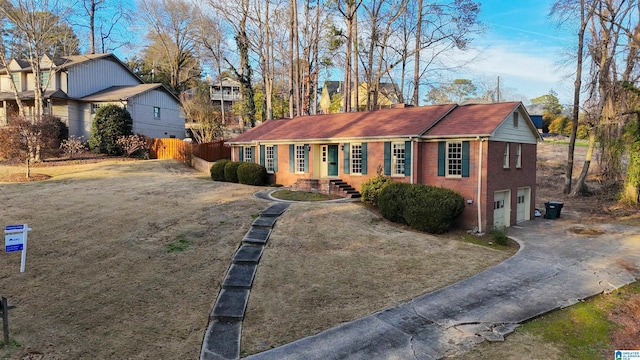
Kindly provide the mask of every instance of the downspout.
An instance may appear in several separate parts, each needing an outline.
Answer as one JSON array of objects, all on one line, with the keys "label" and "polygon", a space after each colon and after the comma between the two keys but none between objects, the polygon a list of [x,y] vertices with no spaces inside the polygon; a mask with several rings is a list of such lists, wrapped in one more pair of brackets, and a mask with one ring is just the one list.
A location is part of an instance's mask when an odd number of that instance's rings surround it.
[{"label": "downspout", "polygon": [[479,147],[478,175],[477,198],[477,207],[478,229],[478,233],[482,233],[482,212],[481,199],[482,177],[483,147],[483,143],[484,139],[478,137]]}]

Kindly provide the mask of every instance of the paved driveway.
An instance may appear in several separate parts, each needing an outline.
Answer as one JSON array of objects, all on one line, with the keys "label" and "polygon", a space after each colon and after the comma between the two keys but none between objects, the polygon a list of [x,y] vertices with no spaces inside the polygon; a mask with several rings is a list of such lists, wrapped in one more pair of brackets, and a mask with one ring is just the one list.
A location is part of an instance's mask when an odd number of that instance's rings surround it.
[{"label": "paved driveway", "polygon": [[[501,340],[522,322],[552,310],[568,306],[588,297],[613,290],[634,281],[640,277],[640,228],[614,225],[576,225],[576,220],[551,220],[537,219],[509,229],[509,235],[520,243],[521,249],[515,256],[496,266],[461,282],[417,298],[411,301],[352,322],[346,323],[313,336],[249,357],[251,359],[435,359],[465,351],[482,341]],[[424,259],[431,262],[437,259]]]}]

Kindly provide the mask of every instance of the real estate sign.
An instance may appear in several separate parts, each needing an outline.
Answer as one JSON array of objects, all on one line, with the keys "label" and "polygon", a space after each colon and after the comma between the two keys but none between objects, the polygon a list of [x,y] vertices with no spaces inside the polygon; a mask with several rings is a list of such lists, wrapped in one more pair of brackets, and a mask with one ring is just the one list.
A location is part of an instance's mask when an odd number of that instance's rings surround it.
[{"label": "real estate sign", "polygon": [[22,251],[21,262],[21,266],[20,271],[23,272],[25,271],[26,258],[27,242],[27,237],[28,233],[31,229],[25,224],[20,225],[9,225],[5,227],[5,251],[7,252]]}]

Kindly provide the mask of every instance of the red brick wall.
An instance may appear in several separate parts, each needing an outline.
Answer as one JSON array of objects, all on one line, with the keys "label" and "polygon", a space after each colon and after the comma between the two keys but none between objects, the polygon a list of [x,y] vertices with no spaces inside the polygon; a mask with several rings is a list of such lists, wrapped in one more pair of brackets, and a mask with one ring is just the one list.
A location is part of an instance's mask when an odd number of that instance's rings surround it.
[{"label": "red brick wall", "polygon": [[[530,213],[533,220],[534,215],[536,192],[536,174],[537,144],[522,144],[522,157],[521,168],[516,168],[516,161],[517,143],[509,143],[509,168],[503,168],[504,142],[499,142],[489,141],[489,146],[488,171],[491,176],[490,182],[488,182],[487,192],[489,203],[493,204],[493,195],[495,191],[507,190],[511,190],[510,205],[511,212],[510,217],[510,225],[516,224],[517,212],[517,188],[530,187],[531,195]],[[488,208],[487,224],[493,224],[493,207]]]},{"label": "red brick wall", "polygon": [[[481,180],[481,194],[479,199],[477,194],[479,157],[479,141],[470,141],[469,177],[459,178],[450,178],[437,175],[438,163],[438,142],[422,142],[413,144],[412,158],[421,160],[414,164],[414,182],[444,187],[457,191],[467,200],[471,200],[471,204],[467,203],[458,225],[468,229],[478,226],[477,211],[480,199],[482,210],[482,230],[486,231],[493,223],[493,197],[495,191],[511,189],[511,225],[516,224],[517,208],[517,188],[530,186],[531,192],[531,206],[530,213],[533,219],[535,204],[536,176],[536,144],[522,144],[522,168],[516,168],[516,159],[517,143],[510,143],[510,166],[507,170],[503,167],[504,142],[482,141],[483,165]],[[338,146],[338,177],[358,190],[363,182],[377,175],[377,168],[384,165],[384,142],[367,142],[367,175],[344,174],[344,153],[342,146]],[[316,156],[314,152],[319,151],[319,147],[311,144],[309,152],[309,172],[302,174],[289,173],[289,146],[281,143],[278,147],[278,172],[270,175],[271,181],[286,186],[291,186],[299,179],[321,178],[315,167]],[[411,182],[411,176],[394,176],[393,180],[401,182]],[[259,147],[254,150],[256,162],[259,162]],[[238,160],[238,149],[234,146],[233,153],[234,159]]]},{"label": "red brick wall", "polygon": [[535,204],[536,176],[536,144],[522,144],[522,168],[516,168],[516,159],[517,143],[510,143],[510,168],[503,168],[504,142],[484,141],[482,145],[483,161],[483,166],[481,178],[481,194],[479,200],[477,193],[478,180],[479,152],[478,141],[470,141],[470,166],[469,177],[461,178],[450,178],[437,175],[438,157],[438,142],[420,143],[420,151],[423,161],[419,164],[418,175],[418,182],[452,189],[462,194],[465,200],[472,200],[473,204],[467,204],[459,222],[462,227],[471,228],[478,225],[477,214],[477,203],[480,199],[482,211],[482,228],[485,232],[493,223],[493,197],[495,191],[506,190],[511,190],[510,206],[511,204],[510,224],[515,225],[517,213],[517,189],[523,187],[531,187],[531,202],[530,213],[533,219]]},{"label": "red brick wall", "polygon": [[[438,142],[433,142],[419,143],[419,152],[423,160],[419,165],[418,178],[419,183],[443,187],[451,189],[458,192],[464,197],[466,205],[465,209],[457,224],[463,228],[472,229],[478,225],[477,214],[477,201],[478,165],[479,154],[478,141],[470,141],[469,177],[453,178],[442,176],[438,176]],[[484,191],[486,184],[484,180],[486,176],[485,170],[483,170],[482,193],[482,203],[483,209],[487,209],[484,199],[486,195]],[[483,142],[483,158],[486,159],[487,143]],[[483,232],[485,227],[483,215]],[[467,203],[467,200],[472,200],[471,204]]]}]

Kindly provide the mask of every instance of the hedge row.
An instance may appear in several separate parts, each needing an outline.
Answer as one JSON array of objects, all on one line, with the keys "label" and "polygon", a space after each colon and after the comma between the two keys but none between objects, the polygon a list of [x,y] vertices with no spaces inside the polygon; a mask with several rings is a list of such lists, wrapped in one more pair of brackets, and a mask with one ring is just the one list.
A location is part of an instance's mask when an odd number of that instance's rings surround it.
[{"label": "hedge row", "polygon": [[457,217],[461,215],[465,207],[464,197],[453,190],[429,185],[410,184],[395,182],[383,176],[378,176],[363,184],[361,190],[364,201],[378,207],[383,217],[391,221],[408,225],[418,230],[437,234],[447,232]]},{"label": "hedge row", "polygon": [[222,181],[252,185],[261,186],[266,184],[267,178],[266,168],[263,166],[255,163],[243,162],[235,162],[227,159],[223,159],[215,162],[210,169],[211,178],[215,181]]}]

